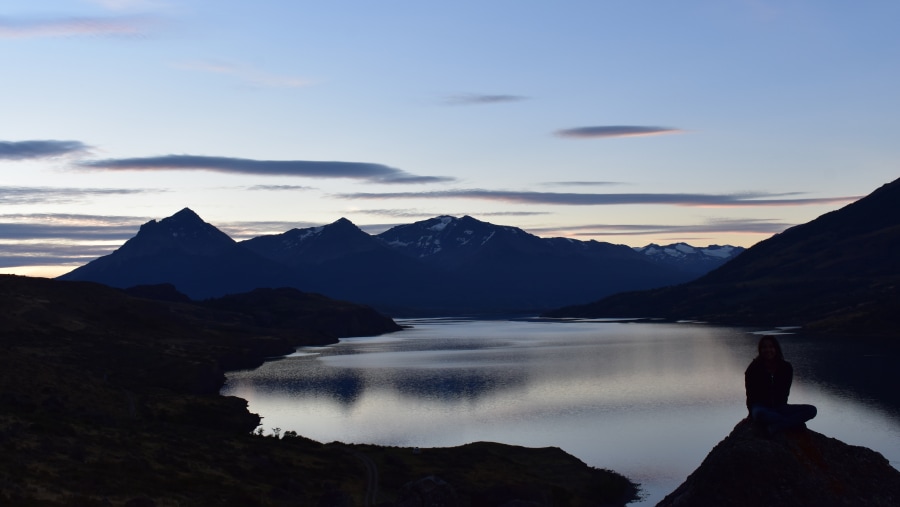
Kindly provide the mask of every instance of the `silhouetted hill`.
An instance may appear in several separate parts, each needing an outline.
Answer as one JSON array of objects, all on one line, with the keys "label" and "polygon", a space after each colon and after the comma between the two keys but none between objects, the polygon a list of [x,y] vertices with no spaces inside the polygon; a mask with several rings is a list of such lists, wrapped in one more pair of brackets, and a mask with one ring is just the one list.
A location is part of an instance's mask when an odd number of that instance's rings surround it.
[{"label": "silhouetted hill", "polygon": [[683,282],[728,260],[729,255],[684,257],[678,262],[667,262],[622,245],[560,238],[540,238],[519,229],[482,222],[467,216],[459,219],[445,216],[398,227],[372,237],[344,218],[325,226],[302,229],[235,242],[186,208],[170,218],[149,222],[120,249],[63,275],[60,279],[96,281],[116,287],[169,284],[193,299],[213,297],[260,288],[289,287],[366,304],[393,315],[421,315],[531,313],[627,290],[650,288]]},{"label": "silhouetted hill", "polygon": [[361,254],[379,253],[389,249],[383,243],[360,229],[344,217],[326,226],[301,229],[293,229],[282,234],[261,236],[240,242],[250,250],[262,256],[292,267],[299,267],[319,265],[337,259],[344,259]]},{"label": "silhouetted hill", "polygon": [[173,215],[158,222],[153,220],[142,225],[138,233],[114,252],[91,262],[59,277],[60,280],[98,282],[114,287],[123,288],[141,285],[172,284],[180,291],[195,299],[248,291],[260,287],[298,286],[293,273],[282,265],[257,255],[242,247],[225,234],[203,220],[190,209],[186,208]]},{"label": "silhouetted hill", "polygon": [[394,321],[370,308],[355,304],[334,300],[318,294],[305,293],[293,288],[285,288],[271,289],[266,288],[254,290],[248,293],[237,294],[206,300],[198,304],[204,307],[227,311],[248,316],[252,319],[253,325],[286,331],[306,333],[311,330],[326,336],[336,337],[371,336],[402,330]]},{"label": "silhouetted hill", "polygon": [[677,286],[615,295],[589,304],[558,309],[546,314],[551,317],[652,317],[674,319],[696,319],[720,323],[762,325],[801,325],[817,331],[843,332],[896,333],[900,311],[900,179],[878,189],[868,196],[805,224],[793,227],[748,249],[728,263],[694,281]]},{"label": "silhouetted hill", "polygon": [[558,238],[548,239],[540,238],[513,227],[495,225],[466,216],[462,218],[442,216],[408,225],[398,226],[378,235],[386,244],[431,268],[440,282],[431,285],[435,288],[423,297],[437,298],[435,306],[452,310],[484,313],[531,312],[559,305],[566,301],[576,301],[619,290],[658,286],[686,279],[685,275],[671,270],[652,266],[628,247],[595,242],[583,242]]},{"label": "silhouetted hill", "polygon": [[798,430],[771,438],[756,430],[748,420],[744,420],[710,452],[699,467],[674,491],[658,503],[657,507],[715,506],[722,507],[851,507],[859,506],[892,507],[900,504],[900,474],[881,454],[863,447],[853,446],[810,430]]},{"label": "silhouetted hill", "polygon": [[[261,421],[240,398],[220,396],[224,368],[253,366],[269,356],[293,352],[293,345],[331,343],[335,338],[305,325],[319,323],[308,315],[349,311],[350,305],[292,291],[259,291],[200,304],[139,298],[100,284],[0,275],[0,478],[0,506],[243,506],[356,505],[376,492],[379,505],[393,504],[404,494],[402,485],[438,475],[449,480],[462,506],[489,495],[500,504],[554,498],[573,506],[623,505],[634,497],[634,486],[620,474],[592,468],[558,449],[531,449],[487,443],[437,450],[413,456],[412,449],[318,443],[288,431],[280,438],[251,434]],[[166,294],[165,288],[156,288],[150,295]],[[566,472],[546,475],[547,468]]]},{"label": "silhouetted hill", "polygon": [[332,297],[366,303],[392,313],[400,313],[409,308],[432,308],[443,305],[445,292],[435,293],[437,287],[443,292],[453,282],[441,273],[391,248],[378,238],[367,234],[349,221],[343,218],[333,223],[319,227],[292,230],[282,234],[258,237],[239,243],[260,256],[288,265],[302,283],[296,285],[305,291],[322,293]]}]

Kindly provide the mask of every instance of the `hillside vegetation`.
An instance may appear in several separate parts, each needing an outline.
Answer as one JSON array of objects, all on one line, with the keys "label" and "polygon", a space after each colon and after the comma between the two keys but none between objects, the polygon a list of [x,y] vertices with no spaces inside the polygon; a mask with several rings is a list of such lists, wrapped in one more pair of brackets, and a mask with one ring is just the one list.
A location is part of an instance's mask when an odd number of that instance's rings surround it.
[{"label": "hillside vegetation", "polygon": [[[408,485],[432,475],[445,478],[460,506],[519,500],[573,505],[622,504],[634,497],[634,485],[616,473],[594,469],[558,449],[523,449],[494,443],[412,453],[411,449],[319,443],[285,431],[280,438],[255,434],[261,422],[240,398],[219,396],[224,368],[258,365],[265,357],[292,351],[295,345],[329,343],[349,334],[375,334],[400,329],[390,320],[373,314],[369,308],[288,290],[259,291],[200,304],[181,301],[174,292],[161,286],[131,291],[158,299],[146,299],[94,283],[60,281],[0,275],[0,386],[0,505],[31,506],[173,506],[390,505],[415,492]],[[543,472],[547,469],[565,470],[554,475]]]}]

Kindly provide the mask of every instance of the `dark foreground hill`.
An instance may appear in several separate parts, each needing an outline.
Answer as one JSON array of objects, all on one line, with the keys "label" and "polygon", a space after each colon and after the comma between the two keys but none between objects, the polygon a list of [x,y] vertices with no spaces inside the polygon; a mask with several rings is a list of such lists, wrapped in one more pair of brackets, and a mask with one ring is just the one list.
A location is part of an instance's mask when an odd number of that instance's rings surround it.
[{"label": "dark foreground hill", "polygon": [[314,506],[395,505],[440,492],[455,505],[500,505],[518,501],[522,505],[623,505],[634,497],[635,487],[621,475],[590,467],[558,449],[532,449],[485,443],[447,449],[425,449],[417,454],[410,449],[318,443],[289,432],[281,438],[253,434],[261,419],[248,411],[244,399],[220,396],[224,368],[259,364],[265,357],[290,352],[296,344],[330,343],[347,332],[377,334],[397,327],[371,315],[371,309],[288,290],[258,291],[200,304],[185,302],[169,287],[143,287],[133,291],[138,297],[95,283],[69,282],[4,275],[0,281],[0,505],[31,506]]},{"label": "dark foreground hill", "polygon": [[696,319],[719,323],[751,325],[800,325],[815,331],[896,335],[900,319],[900,179],[883,186],[864,198],[803,225],[798,225],[753,246],[734,259],[694,281],[676,286],[640,292],[621,293],[589,304],[563,308],[546,313],[552,317],[651,317],[673,319]]},{"label": "dark foreground hill", "polygon": [[712,450],[699,467],[673,492],[658,503],[658,507],[714,506],[721,507],[856,507],[891,507],[900,505],[900,473],[880,454],[864,447],[852,446],[810,430],[797,430],[772,438],[755,429],[748,420],[744,420]]}]

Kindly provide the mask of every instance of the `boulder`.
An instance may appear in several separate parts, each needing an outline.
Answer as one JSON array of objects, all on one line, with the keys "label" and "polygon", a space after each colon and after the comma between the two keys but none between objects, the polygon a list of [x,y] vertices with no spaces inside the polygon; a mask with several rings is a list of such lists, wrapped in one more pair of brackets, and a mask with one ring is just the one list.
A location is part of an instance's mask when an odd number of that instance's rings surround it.
[{"label": "boulder", "polygon": [[657,507],[706,506],[792,506],[900,506],[900,471],[892,467],[884,456],[868,448],[850,445],[805,428],[770,436],[746,419],[736,425],[732,433],[714,447],[701,464],[678,488],[658,503]]}]

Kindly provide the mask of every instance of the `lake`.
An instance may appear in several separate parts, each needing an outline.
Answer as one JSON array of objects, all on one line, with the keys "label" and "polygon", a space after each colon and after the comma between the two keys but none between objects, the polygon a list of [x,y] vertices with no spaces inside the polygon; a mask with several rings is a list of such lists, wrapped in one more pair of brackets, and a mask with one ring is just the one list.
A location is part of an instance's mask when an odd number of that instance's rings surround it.
[{"label": "lake", "polygon": [[[299,348],[295,354],[268,362],[255,370],[231,372],[222,393],[247,399],[251,411],[262,415],[265,430],[290,430],[323,443],[335,441],[409,447],[451,447],[475,441],[492,441],[531,447],[558,446],[591,466],[614,470],[641,484],[643,499],[631,505],[654,505],[685,479],[746,414],[742,373],[756,353],[760,330],[712,326],[696,323],[663,323],[596,321],[490,320],[425,319],[397,321],[410,329],[377,337],[343,339],[333,346]],[[849,340],[825,342],[783,331],[779,339],[796,372],[790,402],[816,404],[820,414],[807,426],[823,434],[882,452],[896,468],[900,463],[900,402],[896,398],[898,350]]]}]

